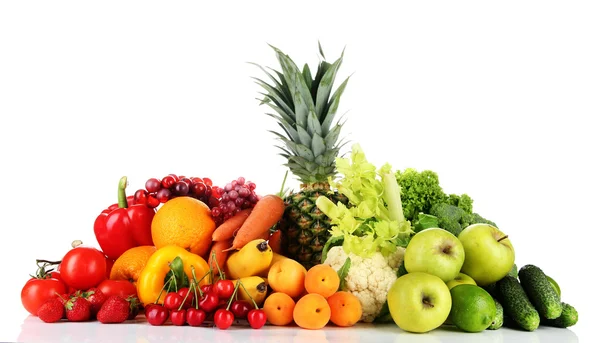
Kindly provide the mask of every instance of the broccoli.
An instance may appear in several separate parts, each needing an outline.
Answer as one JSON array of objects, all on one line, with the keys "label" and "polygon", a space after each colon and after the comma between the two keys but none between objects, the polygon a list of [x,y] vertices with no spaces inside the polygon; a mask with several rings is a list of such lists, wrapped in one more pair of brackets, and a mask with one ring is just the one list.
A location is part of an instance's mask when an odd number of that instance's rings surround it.
[{"label": "broccoli", "polygon": [[434,171],[426,170],[420,172],[412,168],[408,168],[403,171],[397,171],[395,177],[401,189],[401,197],[403,206],[403,210],[405,218],[410,221],[416,220],[419,213],[430,213],[431,206],[435,204],[447,201],[447,196],[443,191],[439,183],[438,175]]},{"label": "broccoli", "polygon": [[458,195],[454,194],[450,194],[446,202],[449,204],[456,206],[464,210],[466,213],[471,214],[473,211],[473,201],[471,197],[466,194]]},{"label": "broccoli", "polygon": [[477,213],[473,213],[470,222],[470,224],[481,223],[485,223],[493,226],[497,228],[497,225],[493,222],[482,217],[478,214]]},{"label": "broccoli", "polygon": [[440,228],[444,229],[450,232],[456,236],[462,231],[462,229],[469,225],[472,219],[472,215],[457,206],[446,203],[437,203],[432,206],[430,214],[438,218],[438,223]]}]

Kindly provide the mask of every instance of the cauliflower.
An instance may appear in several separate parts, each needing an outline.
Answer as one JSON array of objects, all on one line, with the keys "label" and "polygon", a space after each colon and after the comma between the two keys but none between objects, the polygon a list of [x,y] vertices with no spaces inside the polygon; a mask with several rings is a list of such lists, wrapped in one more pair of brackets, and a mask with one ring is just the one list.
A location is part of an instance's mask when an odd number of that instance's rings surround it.
[{"label": "cauliflower", "polygon": [[399,267],[403,260],[405,248],[398,247],[396,251],[385,257],[379,252],[375,252],[372,256],[365,258],[359,256],[351,252],[347,255],[342,246],[336,246],[331,248],[328,252],[324,263],[332,266],[336,270],[340,270],[349,256],[351,263],[347,276],[345,278],[345,286],[343,290],[350,292],[358,298],[361,304],[363,313],[360,321],[367,322],[373,322],[380,312],[387,299],[387,294],[392,285],[397,278],[396,274]]}]

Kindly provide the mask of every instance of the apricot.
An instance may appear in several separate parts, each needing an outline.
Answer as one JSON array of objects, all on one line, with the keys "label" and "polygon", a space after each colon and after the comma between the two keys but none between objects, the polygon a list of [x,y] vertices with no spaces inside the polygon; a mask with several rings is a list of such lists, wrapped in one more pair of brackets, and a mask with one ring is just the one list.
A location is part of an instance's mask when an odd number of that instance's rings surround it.
[{"label": "apricot", "polygon": [[307,271],[304,282],[305,287],[307,292],[319,294],[326,298],[334,294],[338,290],[340,283],[340,279],[335,269],[327,264],[319,264],[312,267]]},{"label": "apricot", "polygon": [[306,295],[299,299],[293,311],[293,320],[300,328],[315,330],[323,328],[329,321],[331,316],[331,310],[327,301],[322,295],[314,293]]},{"label": "apricot", "polygon": [[346,327],[352,326],[358,322],[362,315],[362,307],[358,298],[350,292],[338,291],[326,299],[331,309],[331,316],[330,320],[337,326]]},{"label": "apricot", "polygon": [[295,306],[295,302],[290,296],[285,293],[279,292],[274,292],[267,297],[263,305],[263,310],[267,317],[268,322],[274,325],[281,326],[290,324],[293,320],[293,313]]},{"label": "apricot", "polygon": [[281,292],[286,294],[293,298],[298,298],[305,290],[304,288],[306,271],[305,267],[293,259],[285,258],[274,263],[270,268],[267,277],[268,283],[274,292]]}]

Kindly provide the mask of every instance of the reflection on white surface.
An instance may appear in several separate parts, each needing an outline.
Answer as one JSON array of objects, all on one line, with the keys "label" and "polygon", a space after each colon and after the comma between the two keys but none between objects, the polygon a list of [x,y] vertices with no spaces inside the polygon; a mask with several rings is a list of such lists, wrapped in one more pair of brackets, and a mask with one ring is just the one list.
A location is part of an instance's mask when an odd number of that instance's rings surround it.
[{"label": "reflection on white surface", "polygon": [[235,326],[227,330],[205,327],[198,328],[186,326],[180,327],[170,325],[158,326],[150,326],[141,315],[136,320],[120,324],[101,324],[97,322],[74,323],[66,322],[47,324],[35,317],[29,316],[22,322],[20,334],[10,340],[21,342],[76,342],[80,343],[91,342],[136,342],[140,343],[161,342],[198,342],[207,341],[218,343],[240,342],[241,341],[254,343],[285,342],[331,343],[336,342],[352,343],[359,342],[386,342],[403,343],[407,342],[426,343],[453,342],[468,343],[485,342],[500,343],[504,342],[545,343],[578,343],[579,339],[572,330],[542,327],[532,333],[506,328],[494,331],[486,331],[479,333],[465,333],[453,327],[442,327],[426,334],[413,334],[402,331],[394,325],[373,325],[363,324],[350,328],[327,327],[322,330],[305,330],[294,327],[284,327],[266,326],[256,331],[246,326]]}]

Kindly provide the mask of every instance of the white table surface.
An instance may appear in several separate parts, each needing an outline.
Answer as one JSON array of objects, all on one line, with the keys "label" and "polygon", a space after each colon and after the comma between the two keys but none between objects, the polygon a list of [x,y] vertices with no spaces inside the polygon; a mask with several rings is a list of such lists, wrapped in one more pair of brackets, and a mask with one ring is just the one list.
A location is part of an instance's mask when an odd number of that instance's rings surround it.
[{"label": "white table surface", "polygon": [[79,343],[90,342],[138,342],[142,343],[159,342],[258,342],[262,343],[275,342],[301,342],[320,343],[341,342],[345,343],[364,342],[414,342],[418,343],[459,342],[463,343],[478,342],[529,342],[533,343],[544,342],[576,343],[581,341],[573,330],[542,327],[532,333],[506,328],[494,331],[486,331],[479,333],[464,333],[452,327],[442,327],[425,334],[412,334],[403,331],[393,324],[380,325],[360,324],[351,328],[341,328],[329,326],[321,330],[305,330],[294,327],[286,327],[266,326],[261,329],[255,330],[245,326],[234,326],[226,330],[208,327],[173,326],[169,324],[162,326],[150,326],[142,315],[135,320],[119,324],[101,324],[97,322],[88,322],[80,323],[64,322],[48,324],[31,315],[18,321],[14,317],[8,321],[16,324],[1,330],[0,342],[75,342]]}]

